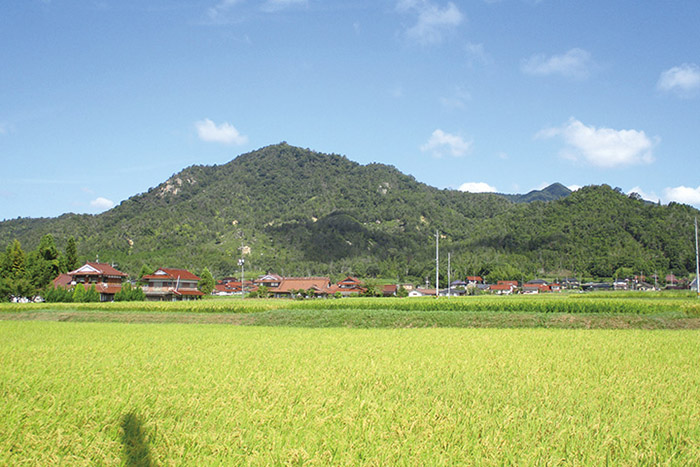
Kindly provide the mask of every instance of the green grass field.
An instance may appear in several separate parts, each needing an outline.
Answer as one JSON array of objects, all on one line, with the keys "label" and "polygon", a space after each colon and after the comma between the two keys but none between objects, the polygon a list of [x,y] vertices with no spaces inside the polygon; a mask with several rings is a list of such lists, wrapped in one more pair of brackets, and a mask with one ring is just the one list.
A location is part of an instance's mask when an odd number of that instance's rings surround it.
[{"label": "green grass field", "polygon": [[700,464],[700,331],[528,329],[374,329],[265,327],[189,324],[65,323],[30,321],[0,321],[0,465],[441,465],[561,464],[565,465]]}]

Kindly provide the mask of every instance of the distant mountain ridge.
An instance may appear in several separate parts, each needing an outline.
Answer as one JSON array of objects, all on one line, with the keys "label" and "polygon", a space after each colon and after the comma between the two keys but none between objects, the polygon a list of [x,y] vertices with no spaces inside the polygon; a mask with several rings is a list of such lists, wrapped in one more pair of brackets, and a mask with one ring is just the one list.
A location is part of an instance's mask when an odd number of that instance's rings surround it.
[{"label": "distant mountain ridge", "polygon": [[[135,276],[144,264],[150,267],[181,267],[197,272],[206,266],[216,275],[232,275],[239,271],[238,260],[243,254],[246,270],[302,275],[323,274],[422,280],[434,274],[435,232],[439,230],[441,251],[450,253],[454,275],[502,275],[582,272],[611,276],[618,267],[685,273],[693,268],[692,218],[698,211],[686,205],[653,206],[624,195],[606,185],[585,187],[572,193],[559,183],[524,195],[477,194],[430,187],[388,165],[374,163],[362,165],[336,154],[324,154],[282,143],[243,154],[223,165],[188,167],[146,192],[133,196],[100,215],[65,214],[56,218],[0,221],[0,249],[17,237],[25,249],[35,249],[44,234],[51,233],[61,249],[70,236],[75,236],[82,259],[117,262],[122,270]],[[446,262],[440,265],[446,277]]]},{"label": "distant mountain ridge", "polygon": [[572,193],[572,190],[559,183],[553,183],[545,188],[538,190],[533,190],[525,194],[500,194],[515,203],[526,203],[538,201],[553,201],[567,197]]}]

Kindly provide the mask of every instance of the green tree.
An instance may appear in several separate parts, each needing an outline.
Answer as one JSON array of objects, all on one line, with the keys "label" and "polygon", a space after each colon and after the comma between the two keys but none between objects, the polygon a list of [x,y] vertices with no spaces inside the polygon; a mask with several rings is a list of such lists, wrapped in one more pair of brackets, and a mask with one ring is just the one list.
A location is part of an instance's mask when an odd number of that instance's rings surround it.
[{"label": "green tree", "polygon": [[78,268],[77,245],[75,238],[72,236],[67,240],[66,252],[65,256],[66,272],[74,270]]},{"label": "green tree", "polygon": [[67,289],[63,287],[51,287],[46,290],[43,295],[43,298],[48,302],[60,303],[61,302],[72,302],[72,296],[71,292]]},{"label": "green tree", "polygon": [[86,291],[86,290],[83,284],[79,282],[74,288],[72,296],[72,301],[76,303],[81,303],[85,301]]},{"label": "green tree", "polygon": [[361,295],[368,297],[382,297],[382,288],[376,280],[372,279],[364,280],[363,287],[365,288],[365,292]]},{"label": "green tree", "polygon": [[145,294],[140,286],[132,287],[131,282],[124,282],[122,286],[121,290],[115,294],[114,301],[143,301],[146,299]]},{"label": "green tree", "polygon": [[85,302],[99,302],[100,300],[100,295],[97,291],[95,286],[94,284],[90,286],[90,287],[85,293],[83,300]]},{"label": "green tree", "polygon": [[140,281],[144,276],[151,275],[154,271],[145,264],[143,265],[142,265],[138,278]]},{"label": "green tree", "polygon": [[142,301],[146,300],[146,297],[144,292],[140,285],[136,287],[132,288],[132,291],[130,295],[131,299],[131,301]]},{"label": "green tree", "polygon": [[36,290],[30,279],[27,269],[27,259],[19,241],[16,238],[11,245],[8,245],[6,252],[3,258],[3,263],[1,267],[3,284],[2,286],[4,298],[8,300],[11,296],[18,297],[30,297],[34,295]]},{"label": "green tree", "polygon": [[19,241],[16,238],[11,245],[8,245],[5,257],[5,266],[4,264],[5,275],[15,279],[24,277],[26,264],[26,256]]},{"label": "green tree", "polygon": [[259,286],[257,292],[257,296],[261,298],[268,298],[269,296],[269,289],[267,286],[261,285],[263,286]]},{"label": "green tree", "polygon": [[213,276],[206,266],[200,275],[199,288],[200,291],[207,295],[211,294],[214,289],[215,283]]},{"label": "green tree", "polygon": [[38,249],[30,253],[27,257],[27,264],[26,268],[28,277],[36,289],[46,289],[51,283],[60,273],[60,253],[56,246],[52,234],[45,234],[41,240]]}]

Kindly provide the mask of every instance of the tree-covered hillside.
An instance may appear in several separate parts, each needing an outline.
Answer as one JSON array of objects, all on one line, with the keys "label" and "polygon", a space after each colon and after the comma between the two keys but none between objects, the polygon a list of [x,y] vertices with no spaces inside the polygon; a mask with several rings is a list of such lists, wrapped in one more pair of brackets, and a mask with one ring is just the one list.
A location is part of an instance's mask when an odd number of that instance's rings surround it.
[{"label": "tree-covered hillside", "polygon": [[606,186],[590,186],[568,195],[556,186],[547,192],[557,200],[517,203],[497,194],[475,194],[432,188],[384,164],[359,165],[342,156],[323,154],[281,143],[240,156],[223,166],[190,166],[150,191],[134,196],[101,215],[68,214],[52,219],[17,219],[0,223],[0,247],[11,244],[16,237],[25,249],[34,249],[45,234],[52,234],[60,250],[73,235],[82,259],[116,262],[122,270],[136,276],[144,265],[154,268],[159,266],[184,267],[199,272],[206,266],[217,276],[235,273],[242,252],[248,269],[286,274],[347,274],[418,280],[434,274],[434,231],[441,232],[441,252],[451,252],[454,273],[499,276],[582,273],[611,277],[620,266],[646,273],[671,271],[683,275],[694,268],[692,221],[697,211],[685,205],[656,206],[626,196]]}]

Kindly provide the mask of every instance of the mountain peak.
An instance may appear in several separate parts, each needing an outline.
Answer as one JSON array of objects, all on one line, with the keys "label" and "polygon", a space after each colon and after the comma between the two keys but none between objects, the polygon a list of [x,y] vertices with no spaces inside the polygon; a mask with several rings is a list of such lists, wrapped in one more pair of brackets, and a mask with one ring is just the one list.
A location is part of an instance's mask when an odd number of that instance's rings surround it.
[{"label": "mountain peak", "polygon": [[503,196],[516,203],[528,203],[536,201],[552,201],[567,197],[573,192],[570,189],[558,182],[550,185],[540,190],[533,190],[525,194],[504,194]]}]

